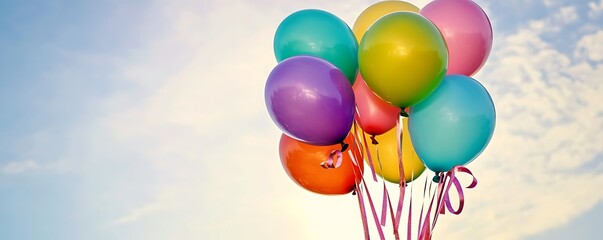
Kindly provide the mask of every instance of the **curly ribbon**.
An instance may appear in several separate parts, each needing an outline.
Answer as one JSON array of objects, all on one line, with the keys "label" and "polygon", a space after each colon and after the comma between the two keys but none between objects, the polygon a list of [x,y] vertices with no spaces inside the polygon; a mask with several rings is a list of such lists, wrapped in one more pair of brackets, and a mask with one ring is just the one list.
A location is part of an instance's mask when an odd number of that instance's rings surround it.
[{"label": "curly ribbon", "polygon": [[[445,173],[440,173],[436,176],[439,178],[433,178],[439,180],[436,193],[432,198],[423,224],[420,228],[421,230],[418,238],[422,240],[426,240],[430,239],[440,214],[445,214],[446,209],[453,214],[458,215],[461,213],[464,207],[464,195],[461,184],[456,175],[459,172],[466,173],[470,175],[473,179],[470,185],[465,188],[472,189],[477,185],[478,181],[470,170],[463,166],[457,166]],[[450,198],[450,190],[453,184],[459,197],[459,206],[457,210],[453,208]],[[431,224],[431,212],[434,202],[434,198],[437,198],[435,212],[433,217],[433,221]]]},{"label": "curly ribbon", "polygon": [[[342,150],[333,150],[329,155],[328,159],[320,164],[322,168],[329,169],[338,168],[341,166],[342,162]],[[333,159],[337,158],[336,159],[336,160]]]},{"label": "curly ribbon", "polygon": [[[438,210],[435,211],[439,213],[434,218],[432,229],[434,228],[438,219],[439,214],[445,214],[446,209],[453,214],[458,215],[461,213],[464,207],[464,201],[465,203],[464,195],[461,184],[457,177],[456,178],[456,173],[460,172],[468,174],[472,177],[472,181],[470,185],[465,188],[471,189],[477,186],[478,180],[469,169],[463,166],[456,166],[450,171],[446,173],[445,181],[448,178],[448,182],[445,191],[443,191],[442,198],[441,202],[438,205]],[[459,197],[459,207],[455,210],[451,203],[450,196],[450,190],[452,185],[454,185],[456,190]],[[443,207],[445,204],[446,208]]]}]

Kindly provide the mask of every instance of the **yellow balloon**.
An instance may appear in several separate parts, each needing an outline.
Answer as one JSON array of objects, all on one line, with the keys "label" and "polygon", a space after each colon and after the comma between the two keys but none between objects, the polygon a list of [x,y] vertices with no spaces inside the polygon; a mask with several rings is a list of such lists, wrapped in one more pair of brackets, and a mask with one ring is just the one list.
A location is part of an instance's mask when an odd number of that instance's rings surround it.
[{"label": "yellow balloon", "polygon": [[440,84],[446,73],[448,62],[448,50],[444,38],[436,26],[430,21],[421,15],[410,12],[395,12],[386,15],[375,22],[366,32],[359,46],[359,69],[367,85],[381,98],[393,105],[403,108],[412,106],[427,97]]},{"label": "yellow balloon", "polygon": [[[369,143],[368,146],[372,159],[375,172],[386,180],[393,183],[399,183],[400,178],[399,169],[399,162],[397,150],[397,146],[398,140],[396,139],[397,131],[396,127],[383,134],[375,137],[378,142],[377,146],[373,145]],[[403,118],[403,132],[401,136],[402,142],[402,156],[405,178],[407,183],[412,181],[420,176],[425,169],[425,166],[418,156],[413,147],[411,142],[410,135],[408,131],[408,118]],[[370,165],[365,148],[364,152],[365,156],[365,161]],[[365,134],[366,139],[370,142],[370,136]],[[376,155],[378,151],[379,156]]]},{"label": "yellow balloon", "polygon": [[383,16],[393,12],[400,11],[408,11],[418,13],[420,9],[414,5],[410,3],[403,1],[381,1],[383,2],[378,2],[370,6],[361,13],[356,20],[353,26],[353,32],[359,44],[367,29],[377,20]]}]

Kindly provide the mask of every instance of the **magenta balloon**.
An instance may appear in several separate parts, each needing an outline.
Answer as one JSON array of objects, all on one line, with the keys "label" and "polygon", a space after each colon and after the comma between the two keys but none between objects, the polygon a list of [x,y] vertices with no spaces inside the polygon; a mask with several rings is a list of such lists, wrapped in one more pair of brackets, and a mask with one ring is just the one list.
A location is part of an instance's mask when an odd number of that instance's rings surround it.
[{"label": "magenta balloon", "polygon": [[426,5],[419,13],[432,21],[440,30],[447,44],[449,52],[449,63],[447,75],[458,74],[470,76],[477,72],[484,64],[491,50],[493,37],[491,25],[487,16],[480,6],[474,2],[469,0],[435,0]]},{"label": "magenta balloon", "polygon": [[273,69],[268,78],[265,89],[265,99],[266,105],[272,119],[283,132],[289,136],[304,142],[315,145],[330,145],[343,142],[352,127],[355,109],[355,101],[352,87],[343,72],[330,63],[319,58],[308,56],[295,56],[282,61]]}]

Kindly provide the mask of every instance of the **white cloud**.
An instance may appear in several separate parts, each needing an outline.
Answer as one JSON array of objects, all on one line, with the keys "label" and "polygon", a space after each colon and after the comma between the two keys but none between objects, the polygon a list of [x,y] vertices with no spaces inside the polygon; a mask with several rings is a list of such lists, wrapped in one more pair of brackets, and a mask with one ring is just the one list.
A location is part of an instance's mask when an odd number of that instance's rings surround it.
[{"label": "white cloud", "polygon": [[7,174],[19,174],[37,169],[40,167],[37,162],[36,162],[32,160],[26,160],[22,161],[16,161],[10,162],[4,165],[5,166],[0,166],[0,172]]},{"label": "white cloud", "polygon": [[110,225],[119,225],[137,221],[143,217],[147,216],[151,214],[156,213],[159,208],[159,204],[157,202],[153,202],[148,204],[141,207],[135,209],[128,213],[127,215],[120,217],[116,220]]},{"label": "white cloud", "polygon": [[598,4],[596,1],[590,2],[588,3],[589,9],[588,16],[592,18],[597,18],[603,11],[603,0],[599,0]]},{"label": "white cloud", "polygon": [[562,23],[566,24],[571,23],[577,20],[578,20],[579,16],[577,12],[576,6],[566,6],[560,8],[559,11],[555,16],[556,21],[562,22]]},{"label": "white cloud", "polygon": [[555,6],[556,2],[553,0],[545,0],[543,1],[545,6],[550,7]]},{"label": "white cloud", "polygon": [[561,31],[564,27],[579,20],[580,16],[575,5],[572,5],[561,7],[551,16],[539,19],[532,19],[528,21],[528,25],[531,30],[537,31],[537,33],[557,33]]},{"label": "white cloud", "polygon": [[578,42],[574,53],[576,57],[588,59],[592,61],[599,61],[603,60],[603,30],[599,30],[595,33],[588,35],[584,35]]}]

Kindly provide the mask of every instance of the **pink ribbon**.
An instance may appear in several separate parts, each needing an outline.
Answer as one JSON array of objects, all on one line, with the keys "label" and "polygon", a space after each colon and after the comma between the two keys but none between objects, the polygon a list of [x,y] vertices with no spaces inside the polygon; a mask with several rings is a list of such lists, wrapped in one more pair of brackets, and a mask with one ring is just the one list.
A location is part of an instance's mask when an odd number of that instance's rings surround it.
[{"label": "pink ribbon", "polygon": [[389,197],[385,184],[385,182],[383,182],[383,191],[382,202],[381,221],[381,225],[384,226],[386,225],[387,209],[387,202],[389,198]]},{"label": "pink ribbon", "polygon": [[[430,228],[431,222],[431,213],[433,205],[435,199],[437,194],[434,194],[431,198],[431,200],[427,211],[425,215],[425,218],[423,224],[419,223],[419,232],[418,239],[422,240],[426,240],[430,239],[431,235],[431,231],[432,229]],[[431,190],[431,182],[430,184],[430,192]]]},{"label": "pink ribbon", "polygon": [[[424,214],[423,216],[425,205],[425,199],[427,191],[428,176],[427,178],[426,176],[423,191],[422,204],[419,217],[418,224],[418,228],[417,230],[420,234],[421,230],[422,222],[423,218]],[[431,183],[433,182],[430,182],[430,188],[429,188],[431,191]]]},{"label": "pink ribbon", "polygon": [[[360,173],[362,185],[359,185],[359,183],[356,183],[357,193],[359,194],[358,198],[360,207],[361,208],[363,224],[365,233],[365,239],[370,239],[370,235],[368,231],[368,227],[365,223],[367,222],[366,210],[363,198],[361,195],[362,193],[362,186],[364,186],[364,190],[366,191],[366,195],[370,205],[376,227],[381,240],[384,240],[385,238],[383,231],[380,225],[376,210],[369,191],[365,181],[361,173]],[[353,164],[356,166],[360,165],[351,152],[348,152]],[[354,171],[354,175],[357,176],[355,170]]]},{"label": "pink ribbon", "polygon": [[[412,226],[412,206],[413,198],[412,200],[413,192],[413,186],[412,184],[410,188],[409,205],[409,209],[407,223],[407,240],[411,240]],[[414,173],[413,171],[411,178],[412,179],[414,179]]]},{"label": "pink ribbon", "polygon": [[[440,179],[438,183],[437,192],[433,195],[437,200],[435,212],[433,219],[433,223],[431,223],[431,212],[434,200],[433,196],[427,213],[418,238],[423,240],[430,239],[434,228],[435,228],[439,214],[445,214],[446,209],[453,214],[458,215],[463,211],[465,199],[461,184],[456,175],[456,174],[460,172],[469,174],[473,179],[470,185],[465,188],[472,189],[477,185],[478,181],[470,170],[463,166],[456,166],[446,173],[440,173]],[[450,199],[450,190],[453,184],[459,197],[459,208],[455,210]]]},{"label": "pink ribbon", "polygon": [[[333,150],[329,155],[328,159],[320,164],[322,168],[329,169],[338,168],[341,166],[342,162],[342,154],[341,150]],[[334,160],[336,157],[336,161]]]},{"label": "pink ribbon", "polygon": [[[394,225],[394,226],[397,230],[399,228],[399,224],[402,216],[401,215],[404,201],[406,184],[404,169],[402,157],[401,142],[401,138],[397,137],[397,147],[399,163],[399,177],[400,175],[399,186],[400,190],[399,191],[399,196],[398,203]],[[401,127],[399,119],[396,124],[397,132],[397,136],[401,135],[402,130]]]},{"label": "pink ribbon", "polygon": [[[391,207],[391,201],[385,185],[385,182],[382,176],[383,186],[383,198],[380,224],[384,227],[386,223],[387,205],[388,200]],[[373,161],[364,131],[362,133],[362,140],[367,156],[373,179],[376,183],[378,181],[376,175],[375,169],[374,168]],[[377,159],[382,172],[383,171],[380,160],[378,146],[377,148],[378,143],[375,138],[375,136],[371,136],[372,143],[375,147],[377,154]],[[354,123],[354,129],[356,135],[358,131],[356,123]],[[392,211],[392,222],[394,222],[394,217]],[[394,233],[397,234],[397,229],[394,228]],[[371,196],[367,194],[367,196]]]},{"label": "pink ribbon", "polygon": [[359,209],[361,214],[361,219],[362,221],[365,238],[365,240],[370,240],[370,235],[368,227],[366,212],[365,206],[363,198],[362,190],[360,186],[358,181],[356,181],[357,178],[358,180],[358,175],[362,175],[362,172],[358,173],[357,173],[355,168],[359,166],[356,160],[356,159],[353,158],[353,155],[350,151],[349,154],[352,158],[351,157],[352,164],[355,166],[352,169],[355,179],[355,189],[353,190],[353,194],[358,196],[357,197],[359,205]]},{"label": "pink ribbon", "polygon": [[365,238],[366,240],[370,240],[370,235],[369,233],[367,220],[366,211],[363,198],[362,191],[359,186],[360,185],[356,184],[355,193],[356,193],[359,205],[364,232]]},{"label": "pink ribbon", "polygon": [[[361,129],[362,138],[364,147],[366,151],[367,159],[368,157],[369,166],[371,170],[372,176],[374,181],[377,182],[377,179],[375,171],[373,164],[373,162],[366,138],[364,130]],[[354,123],[354,132],[356,137],[360,137],[356,134],[358,134],[358,128],[356,123]],[[363,153],[363,151],[360,152]]]},{"label": "pink ribbon", "polygon": [[367,186],[365,181],[362,181],[365,191],[366,189],[367,198],[368,198],[371,209],[378,233],[380,235],[380,239],[382,240],[386,239],[385,238],[383,231],[379,222],[378,216],[373,202]]},{"label": "pink ribbon", "polygon": [[[388,205],[387,205],[389,200],[389,205],[391,205],[391,201],[389,197],[389,194],[387,190],[385,180],[382,173],[381,178],[383,186],[382,208],[381,213],[381,225],[384,226],[386,225],[386,221]],[[380,170],[383,174],[383,169],[382,164],[380,158],[380,154],[376,139],[375,141],[374,136],[370,138],[373,139],[373,143],[377,154],[377,161],[379,165]],[[392,222],[394,222],[393,209],[392,211]],[[397,229],[394,229],[394,233],[397,233]]]},{"label": "pink ribbon", "polygon": [[[449,180],[446,189],[443,194],[443,201],[447,207],[445,208],[439,205],[440,210],[440,214],[445,214],[445,209],[454,214],[459,215],[462,211],[464,207],[464,201],[465,203],[464,195],[461,184],[456,176],[456,173],[460,172],[469,174],[472,178],[472,181],[470,185],[465,188],[471,189],[477,186],[478,181],[471,171],[467,168],[463,166],[456,166],[450,171],[446,173],[446,176]],[[452,185],[454,185],[456,190],[459,197],[459,207],[455,210],[451,203],[449,195],[450,191]]]}]

